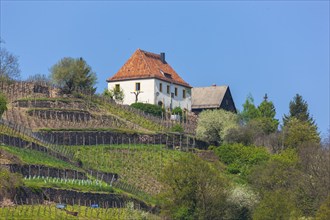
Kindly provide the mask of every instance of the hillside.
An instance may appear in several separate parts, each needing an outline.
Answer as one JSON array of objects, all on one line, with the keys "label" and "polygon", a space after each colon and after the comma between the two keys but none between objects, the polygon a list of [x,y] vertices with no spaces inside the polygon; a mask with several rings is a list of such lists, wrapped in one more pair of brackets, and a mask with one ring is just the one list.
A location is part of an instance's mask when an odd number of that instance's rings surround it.
[{"label": "hillside", "polygon": [[[131,108],[127,106],[122,106],[98,96],[65,97],[57,94],[51,87],[27,83],[15,83],[1,86],[8,100],[7,110],[0,121],[0,166],[14,173],[20,173],[22,180],[19,188],[8,194],[1,195],[1,198],[9,198],[7,205],[21,205],[42,204],[35,209],[48,211],[43,211],[43,215],[37,214],[27,206],[20,206],[20,211],[2,210],[0,218],[9,215],[18,219],[23,212],[27,215],[50,218],[64,215],[61,211],[56,212],[55,203],[64,203],[72,205],[67,211],[77,210],[77,203],[79,212],[83,212],[83,205],[88,208],[93,202],[105,209],[97,212],[97,216],[104,212],[108,212],[109,207],[121,220],[127,216],[150,215],[146,213],[158,213],[158,195],[164,187],[159,178],[165,166],[188,152],[173,150],[174,146],[186,151],[196,145],[193,137],[167,133],[173,124]],[[90,214],[85,213],[85,217],[94,215]],[[67,197],[75,193],[75,197]],[[115,208],[125,208],[120,211]]]},{"label": "hillside", "polygon": [[[285,133],[274,133],[267,136],[250,136],[255,132],[259,132],[257,127],[247,128],[241,125],[236,125],[238,130],[219,146],[210,146],[206,143],[196,139],[189,123],[180,123],[186,133],[171,132],[171,127],[180,124],[149,115],[128,106],[122,106],[98,96],[90,96],[82,94],[74,96],[61,96],[45,87],[22,83],[1,87],[8,98],[8,110],[4,113],[0,123],[0,219],[20,219],[24,217],[32,219],[205,219],[326,219],[330,204],[329,195],[329,149],[324,145],[308,142],[292,147],[282,146],[278,138],[291,137]],[[213,114],[228,114],[220,110],[212,112],[209,122],[205,124],[206,128],[218,129],[212,122],[225,118]],[[211,138],[216,134],[210,131],[207,135]],[[255,141],[245,143],[248,138]]]}]

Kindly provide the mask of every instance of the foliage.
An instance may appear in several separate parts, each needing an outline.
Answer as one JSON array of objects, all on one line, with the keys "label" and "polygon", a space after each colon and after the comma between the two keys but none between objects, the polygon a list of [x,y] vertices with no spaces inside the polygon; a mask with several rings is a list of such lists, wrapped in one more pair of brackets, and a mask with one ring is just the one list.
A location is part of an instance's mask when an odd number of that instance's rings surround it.
[{"label": "foliage", "polygon": [[250,184],[262,194],[269,191],[274,191],[284,189],[288,190],[292,190],[296,187],[296,182],[300,174],[299,170],[297,169],[298,163],[298,157],[296,151],[292,149],[287,149],[280,154],[274,155],[271,158],[267,163],[264,163],[254,167],[252,169],[248,179],[249,179]]},{"label": "foliage", "polygon": [[218,145],[222,143],[225,139],[226,135],[227,135],[229,130],[237,127],[238,126],[237,122],[239,117],[233,113],[220,109],[221,110],[207,110],[200,113],[197,126],[196,133],[196,137],[201,140],[206,141],[212,144]]},{"label": "foliage", "polygon": [[221,161],[227,165],[227,172],[234,174],[240,173],[245,175],[250,172],[251,167],[255,165],[262,164],[270,158],[270,155],[265,148],[261,147],[247,146],[240,144],[225,144],[215,149],[215,152]]},{"label": "foliage", "polygon": [[[9,52],[7,49],[1,46],[0,47],[0,81],[9,81],[17,79],[20,77],[20,71],[21,73],[19,66],[18,57]],[[3,43],[0,39],[0,44]]]},{"label": "foliage", "polygon": [[163,113],[163,110],[161,106],[151,104],[147,103],[142,103],[136,102],[138,103],[132,103],[131,106],[132,107],[140,110],[146,113],[151,114],[155,116],[159,116],[161,117]]},{"label": "foliage", "polygon": [[5,94],[0,93],[0,119],[2,115],[7,109],[7,101],[5,96],[3,95]]},{"label": "foliage", "polygon": [[17,188],[22,185],[22,178],[20,174],[14,173],[13,174],[11,173],[5,168],[1,166],[0,167],[0,201],[8,196],[10,196],[15,190]]},{"label": "foliage", "polygon": [[87,94],[94,94],[95,90],[94,86],[97,80],[95,72],[93,72],[90,66],[86,62],[83,58],[79,58],[75,59],[70,57],[65,57],[59,61],[59,62],[52,66],[50,70],[52,79],[55,84],[61,88],[62,92],[67,94],[71,94],[75,91],[79,92],[81,90],[87,92]]},{"label": "foliage", "polygon": [[162,196],[164,200],[162,207],[163,214],[170,216],[174,219],[220,219],[225,218],[226,213],[227,183],[225,179],[218,174],[217,170],[211,168],[209,164],[196,157],[190,156],[184,156],[167,165],[162,175],[162,182],[167,186],[165,192]]},{"label": "foliage", "polygon": [[284,115],[283,120],[285,126],[290,120],[290,119],[295,118],[299,120],[299,121],[306,122],[313,126],[316,126],[315,123],[314,119],[309,115],[308,105],[306,101],[303,99],[301,95],[297,94],[296,95],[291,102],[290,100],[289,108],[290,110],[288,115]]},{"label": "foliage", "polygon": [[254,211],[253,215],[253,219],[258,220],[291,219],[297,219],[300,215],[299,210],[296,208],[295,203],[291,196],[289,192],[279,190],[279,191],[270,192],[265,195],[258,205]]},{"label": "foliage", "polygon": [[267,100],[267,94],[264,98],[264,100],[258,107],[258,111],[259,109],[260,117],[256,120],[259,121],[261,127],[265,134],[269,134],[274,132],[277,131],[278,126],[279,122],[277,119],[275,119],[276,112],[274,104],[270,101]]},{"label": "foliage", "polygon": [[299,207],[303,212],[306,215],[312,216],[319,207],[327,198],[330,194],[330,188],[329,190],[330,180],[329,176],[330,172],[330,150],[322,147],[318,144],[309,143],[305,143],[298,148],[299,163],[299,168],[304,175],[299,179],[297,199],[299,202]]},{"label": "foliage", "polygon": [[316,143],[320,143],[320,138],[316,126],[306,121],[300,121],[296,118],[294,117],[289,119],[283,129],[284,133],[284,145],[287,147],[297,148],[302,144],[308,142]]},{"label": "foliage", "polygon": [[175,124],[171,129],[172,132],[178,132],[183,133],[184,131],[183,127],[179,124]]},{"label": "foliage", "polygon": [[244,111],[240,112],[240,119],[243,123],[244,124],[248,123],[251,120],[259,117],[260,113],[258,109],[254,104],[254,100],[251,94],[249,95],[248,95],[246,100],[244,104],[243,105],[243,110]]},{"label": "foliage", "polygon": [[179,107],[175,107],[172,111],[173,116],[174,115],[178,115],[182,116],[183,112],[181,108],[178,106]]},{"label": "foliage", "polygon": [[118,90],[115,88],[111,89],[113,90],[105,89],[104,92],[102,94],[103,96],[111,99],[112,100],[120,101],[121,102],[123,101],[125,96],[124,91],[123,89]]},{"label": "foliage", "polygon": [[270,101],[266,100],[268,99],[267,94],[266,94],[263,101],[257,108],[254,104],[254,102],[253,98],[250,94],[243,105],[243,110],[239,115],[243,126],[249,126],[249,124],[258,124],[258,125],[265,134],[269,134],[274,132],[277,131],[278,125],[279,123],[277,119],[275,119],[276,112],[274,104]]},{"label": "foliage", "polygon": [[229,214],[228,219],[251,219],[252,213],[253,210],[258,202],[258,197],[255,192],[254,192],[247,186],[239,185],[235,185],[230,191],[229,196],[227,200],[228,205],[230,206],[230,211],[231,209],[230,216]]},{"label": "foliage", "polygon": [[328,195],[328,197],[321,205],[318,210],[316,214],[316,218],[314,219],[319,220],[326,220],[330,219],[330,195]]}]

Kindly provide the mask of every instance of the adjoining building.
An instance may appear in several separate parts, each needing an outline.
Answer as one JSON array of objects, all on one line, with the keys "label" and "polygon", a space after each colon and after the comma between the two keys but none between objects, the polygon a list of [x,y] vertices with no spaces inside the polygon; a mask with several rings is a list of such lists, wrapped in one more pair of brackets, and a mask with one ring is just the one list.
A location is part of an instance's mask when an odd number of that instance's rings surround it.
[{"label": "adjoining building", "polygon": [[134,53],[114,76],[110,77],[107,81],[109,91],[114,89],[118,91],[123,90],[124,96],[123,104],[129,105],[136,102],[148,103],[162,106],[167,109],[171,109],[178,107],[191,111],[191,86],[181,78],[171,66],[165,61],[165,53],[156,54],[138,49]]},{"label": "adjoining building", "polygon": [[198,87],[192,88],[192,112],[199,114],[201,111],[209,109],[222,109],[233,112],[233,113],[237,113],[237,111],[230,91],[229,86],[220,86],[212,85],[214,86],[206,87]]}]

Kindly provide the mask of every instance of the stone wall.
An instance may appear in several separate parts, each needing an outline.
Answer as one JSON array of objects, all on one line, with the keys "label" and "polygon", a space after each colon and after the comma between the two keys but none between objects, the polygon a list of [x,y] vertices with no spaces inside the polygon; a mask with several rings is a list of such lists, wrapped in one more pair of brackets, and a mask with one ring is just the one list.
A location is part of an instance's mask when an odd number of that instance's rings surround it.
[{"label": "stone wall", "polygon": [[31,177],[35,176],[46,177],[58,178],[71,179],[88,179],[85,173],[70,169],[60,169],[52,167],[48,167],[43,165],[30,165],[24,164],[26,165],[14,164],[9,164],[5,165],[0,165],[7,167],[11,173],[12,172],[19,173],[23,175],[23,177]]},{"label": "stone wall", "polygon": [[91,206],[93,204],[98,204],[102,208],[124,208],[128,202],[133,202],[136,208],[146,211],[156,213],[160,212],[158,208],[149,206],[144,202],[134,198],[132,198],[122,194],[104,193],[99,193],[81,192],[70,190],[48,188],[34,189],[22,187],[10,199],[14,201],[16,205],[17,204],[27,204],[31,205],[44,203],[46,201],[50,201],[58,203],[63,203],[71,205]]},{"label": "stone wall", "polygon": [[[72,163],[72,161],[68,158],[58,153],[36,143],[31,141],[27,141],[22,139],[18,137],[14,137],[2,134],[0,134],[0,143],[5,145],[17,147],[22,148],[26,148],[38,151],[43,152],[54,157],[67,162]],[[79,164],[77,162],[75,165],[79,166]]]},{"label": "stone wall", "polygon": [[181,134],[176,133],[158,134],[149,134],[127,133],[120,133],[108,131],[42,131],[36,133],[42,137],[42,138],[50,141],[51,143],[59,145],[95,145],[108,144],[106,145],[115,144],[160,144],[165,145],[172,148],[176,147],[189,148],[204,148],[208,146],[205,142],[196,141],[194,137],[188,136]]}]

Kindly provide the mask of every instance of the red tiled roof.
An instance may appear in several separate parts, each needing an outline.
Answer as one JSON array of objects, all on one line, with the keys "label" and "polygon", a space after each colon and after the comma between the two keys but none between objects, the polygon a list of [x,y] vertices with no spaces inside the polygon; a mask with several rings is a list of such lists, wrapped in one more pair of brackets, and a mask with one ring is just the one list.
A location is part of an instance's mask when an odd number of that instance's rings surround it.
[{"label": "red tiled roof", "polygon": [[188,87],[192,87],[183,80],[167,62],[164,63],[161,61],[160,54],[156,54],[149,52],[144,51],[138,48],[134,53],[116,74],[108,79],[107,82],[111,82],[125,80],[136,79],[155,78],[166,81],[172,83],[182,85]]}]

